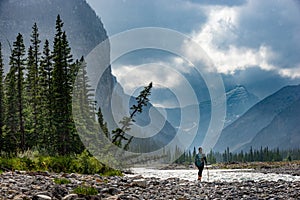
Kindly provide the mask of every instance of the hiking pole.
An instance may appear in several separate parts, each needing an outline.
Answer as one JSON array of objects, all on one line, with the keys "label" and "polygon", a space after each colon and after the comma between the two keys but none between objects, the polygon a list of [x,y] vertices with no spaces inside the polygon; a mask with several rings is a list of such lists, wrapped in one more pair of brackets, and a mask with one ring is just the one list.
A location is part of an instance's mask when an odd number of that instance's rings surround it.
[{"label": "hiking pole", "polygon": [[206,165],[207,171],[208,181],[209,183],[209,171],[207,166]]}]

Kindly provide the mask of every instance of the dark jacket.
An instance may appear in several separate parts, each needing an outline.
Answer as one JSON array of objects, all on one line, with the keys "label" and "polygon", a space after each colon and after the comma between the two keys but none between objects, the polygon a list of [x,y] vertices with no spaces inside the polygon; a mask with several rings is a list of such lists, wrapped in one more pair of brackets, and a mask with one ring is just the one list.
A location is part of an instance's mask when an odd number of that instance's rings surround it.
[{"label": "dark jacket", "polygon": [[204,164],[207,164],[207,160],[205,154],[202,154],[198,153],[197,155],[196,153],[195,160],[195,165],[198,167],[204,166]]}]

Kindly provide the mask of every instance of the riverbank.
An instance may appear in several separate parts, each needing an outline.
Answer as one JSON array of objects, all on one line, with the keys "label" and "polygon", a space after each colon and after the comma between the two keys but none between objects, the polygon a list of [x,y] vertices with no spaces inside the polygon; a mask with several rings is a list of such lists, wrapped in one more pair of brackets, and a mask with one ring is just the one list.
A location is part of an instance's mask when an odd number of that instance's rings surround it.
[{"label": "riverbank", "polygon": [[[256,162],[234,163],[219,163],[211,165],[208,165],[209,169],[253,169],[253,172],[271,173],[282,174],[287,174],[295,176],[300,176],[300,161],[281,161],[279,162]],[[192,165],[170,164],[172,165],[168,165],[160,167],[158,168],[162,170],[183,169],[192,169],[195,167]]]},{"label": "riverbank", "polygon": [[[145,178],[141,176],[121,177],[120,176],[106,177],[98,175],[88,175],[56,173],[46,173],[48,172],[39,173],[19,171],[13,172],[3,172],[0,176],[0,199],[12,199],[16,200],[33,199],[79,199],[128,199],[179,199],[183,200],[188,199],[227,199],[231,198],[240,199],[268,199],[272,198],[281,199],[300,199],[299,191],[300,185],[300,181],[286,181],[282,180],[274,181],[254,181],[230,182],[206,182],[190,181],[177,178],[160,179],[151,177]],[[89,189],[94,192],[93,195],[75,194],[79,187]]]}]

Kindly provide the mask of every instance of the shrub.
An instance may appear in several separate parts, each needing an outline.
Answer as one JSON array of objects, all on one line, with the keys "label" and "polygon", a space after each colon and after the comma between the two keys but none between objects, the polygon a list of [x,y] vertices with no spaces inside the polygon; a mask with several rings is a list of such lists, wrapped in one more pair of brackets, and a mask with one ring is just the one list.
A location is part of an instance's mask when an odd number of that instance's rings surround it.
[{"label": "shrub", "polygon": [[72,182],[68,179],[64,178],[56,178],[53,180],[55,184],[61,184],[59,185],[64,184],[68,184]]},{"label": "shrub", "polygon": [[16,170],[39,171],[48,171],[58,173],[62,172],[69,173],[92,174],[100,174],[109,176],[118,175],[123,175],[120,171],[112,169],[102,164],[94,157],[90,155],[88,151],[83,151],[80,155],[66,156],[55,156],[55,157],[39,155],[35,152],[26,151],[26,152],[22,154],[18,154],[18,157],[0,157],[0,169],[5,170]]},{"label": "shrub", "polygon": [[88,195],[96,195],[98,194],[98,190],[96,188],[88,186],[80,186],[76,187],[73,191],[73,193],[77,194]]}]

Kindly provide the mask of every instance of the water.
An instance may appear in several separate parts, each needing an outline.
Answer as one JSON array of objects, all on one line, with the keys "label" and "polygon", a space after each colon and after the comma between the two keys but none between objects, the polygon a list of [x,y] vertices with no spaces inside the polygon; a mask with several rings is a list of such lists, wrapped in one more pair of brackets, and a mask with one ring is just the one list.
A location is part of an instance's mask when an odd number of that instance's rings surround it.
[{"label": "water", "polygon": [[[202,181],[206,181],[213,182],[217,181],[226,182],[238,182],[250,180],[257,181],[276,181],[280,180],[291,181],[291,182],[296,181],[300,181],[300,176],[295,176],[283,174],[267,173],[269,174],[254,172],[254,170],[244,169],[245,170],[237,169],[208,169],[210,170],[204,169],[203,174]],[[147,177],[154,177],[163,179],[174,178],[174,177],[191,181],[197,180],[197,176],[198,170],[191,169],[187,170],[162,170],[146,168],[132,168],[133,175],[127,175],[132,176],[141,175],[146,178]],[[209,176],[209,181],[208,179]]]}]

